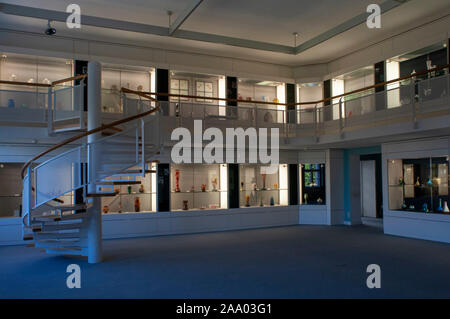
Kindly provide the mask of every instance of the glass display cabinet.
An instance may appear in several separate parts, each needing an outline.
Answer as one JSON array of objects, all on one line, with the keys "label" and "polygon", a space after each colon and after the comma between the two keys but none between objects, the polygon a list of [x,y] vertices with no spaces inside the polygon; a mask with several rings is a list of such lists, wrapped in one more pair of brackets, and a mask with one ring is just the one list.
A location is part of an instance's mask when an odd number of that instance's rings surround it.
[{"label": "glass display cabinet", "polygon": [[300,201],[302,205],[326,205],[325,173],[325,163],[315,163],[313,164],[300,164],[299,175],[300,173]]},{"label": "glass display cabinet", "polygon": [[[113,197],[102,197],[102,210],[103,214],[114,213],[150,212],[156,212],[156,173],[148,173],[145,177],[139,176],[135,177],[133,184],[125,185],[116,185],[112,186],[117,195]],[[133,179],[127,176],[123,177],[112,177],[111,179],[127,182]]]},{"label": "glass display cabinet", "polygon": [[449,164],[448,157],[438,157],[434,158],[408,159],[396,159],[388,161],[388,173],[389,207],[390,210],[398,210],[429,213],[449,213],[448,205],[449,201]]},{"label": "glass display cabinet", "polygon": [[240,207],[275,206],[288,205],[288,187],[287,164],[280,164],[277,172],[273,174],[266,174],[262,173],[261,169],[264,165],[254,164],[244,164],[239,167],[240,183]]},{"label": "glass display cabinet", "polygon": [[227,208],[227,164],[171,164],[171,211],[215,209]]}]

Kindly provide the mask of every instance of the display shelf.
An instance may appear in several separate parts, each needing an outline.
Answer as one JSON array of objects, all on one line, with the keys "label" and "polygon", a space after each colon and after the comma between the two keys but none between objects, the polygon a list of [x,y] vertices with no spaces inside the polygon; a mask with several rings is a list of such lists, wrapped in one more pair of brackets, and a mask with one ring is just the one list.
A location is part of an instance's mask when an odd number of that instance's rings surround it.
[{"label": "display shelf", "polygon": [[246,189],[242,190],[242,189],[239,191],[243,192],[260,191],[285,191],[289,190],[286,188],[280,189],[282,188],[276,188],[272,189],[266,188],[268,189]]},{"label": "display shelf", "polygon": [[287,174],[287,164],[283,164],[279,165],[277,172],[273,174],[266,174],[262,173],[262,165],[256,164],[244,164],[239,167],[240,173],[240,207],[281,206],[288,205]]},{"label": "display shelf", "polygon": [[411,212],[434,213],[448,213],[449,194],[448,157],[438,157],[434,158],[408,159],[396,159],[388,161],[388,183],[389,209],[394,210]]},{"label": "display shelf", "polygon": [[156,194],[156,192],[134,192],[130,193],[126,192],[127,193],[118,193],[117,195],[125,196],[130,195],[144,195],[149,194],[147,195]]},{"label": "display shelf", "polygon": [[[150,173],[145,175],[145,177],[140,176],[136,176],[134,180],[140,181],[142,184],[128,185],[111,185],[113,191],[114,191],[118,194],[113,197],[106,197],[102,198],[102,209],[103,213],[111,214],[116,213],[132,212],[136,213],[156,211],[156,192],[155,182],[156,180],[155,173]],[[125,181],[132,181],[133,177],[115,177],[110,179]],[[139,190],[143,187],[143,191]]]},{"label": "display shelf", "polygon": [[[227,179],[226,174],[228,166],[221,164],[171,164],[171,211],[178,211],[196,210],[227,208],[227,194],[226,185]],[[203,192],[201,188],[205,189]]]},{"label": "display shelf", "polygon": [[309,163],[305,164],[299,164],[300,196],[300,201],[301,205],[326,205],[325,170],[325,163]]},{"label": "display shelf", "polygon": [[207,191],[182,191],[178,192],[174,191],[171,191],[172,194],[178,194],[195,193],[216,193],[225,192],[227,191],[218,190],[214,191],[210,190],[205,190]]}]

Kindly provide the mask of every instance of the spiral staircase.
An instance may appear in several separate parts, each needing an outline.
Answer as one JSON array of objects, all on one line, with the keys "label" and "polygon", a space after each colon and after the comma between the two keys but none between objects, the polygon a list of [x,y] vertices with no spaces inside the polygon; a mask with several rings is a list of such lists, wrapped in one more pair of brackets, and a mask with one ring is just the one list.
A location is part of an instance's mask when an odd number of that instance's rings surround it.
[{"label": "spiral staircase", "polygon": [[[157,162],[160,151],[160,137],[159,133],[160,113],[160,103],[147,94],[123,88],[121,96],[124,104],[134,104],[134,115],[91,130],[80,133],[37,155],[25,165],[22,171],[23,187],[22,201],[23,239],[33,242],[27,246],[40,248],[49,253],[89,256],[88,225],[92,214],[90,210],[96,198],[117,196],[113,186],[122,185],[141,184],[137,177],[151,173],[151,162]],[[88,137],[96,134],[98,138],[88,143]],[[72,198],[71,203],[67,203],[67,198]],[[60,154],[49,157],[56,152]]]}]

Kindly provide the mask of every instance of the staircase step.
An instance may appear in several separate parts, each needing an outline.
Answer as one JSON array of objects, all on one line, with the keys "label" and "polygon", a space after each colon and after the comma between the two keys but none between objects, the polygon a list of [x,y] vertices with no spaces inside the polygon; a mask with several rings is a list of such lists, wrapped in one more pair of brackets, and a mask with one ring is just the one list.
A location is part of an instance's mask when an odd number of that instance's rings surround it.
[{"label": "staircase step", "polygon": [[64,224],[42,225],[41,230],[41,231],[46,232],[65,230],[78,229],[79,229],[84,226],[84,223],[80,222],[82,223],[70,223]]},{"label": "staircase step", "polygon": [[87,209],[87,205],[85,204],[74,204],[76,205],[64,206],[59,206],[58,205],[57,210],[60,210],[62,212],[71,211],[82,210]]},{"label": "staircase step", "polygon": [[[136,142],[136,137],[134,136],[115,136],[117,137],[113,137],[106,139],[105,138],[105,142],[111,144],[135,144]],[[139,136],[137,141],[141,144],[142,138],[140,137]]]},{"label": "staircase step", "polygon": [[47,253],[52,254],[57,254],[72,255],[85,256],[87,252],[88,251],[81,248],[69,247],[60,247],[58,248],[47,248],[46,251]]},{"label": "staircase step", "polygon": [[41,232],[42,230],[42,226],[38,225],[33,225],[32,227],[31,225],[31,230],[34,232]]},{"label": "staircase step", "polygon": [[[113,156],[117,157],[120,156],[127,155],[131,157],[135,157],[136,153],[136,148],[134,147],[129,149],[124,149],[106,150],[101,153],[106,154],[110,155],[108,156]],[[138,152],[139,155],[142,155],[142,151],[141,147],[139,147]]]},{"label": "staircase step", "polygon": [[63,239],[68,239],[75,238],[77,239],[86,238],[81,236],[81,232],[77,231],[77,232],[50,232],[40,232],[35,234],[37,240],[47,240],[56,239],[54,240]]},{"label": "staircase step", "polygon": [[[129,173],[132,174],[141,174],[142,172],[142,170],[128,170],[123,173],[125,174]],[[156,170],[145,170],[145,173],[156,173]]]},{"label": "staircase step", "polygon": [[63,221],[66,220],[81,219],[85,218],[88,216],[87,213],[77,213],[75,214],[68,214],[60,216],[58,215],[51,215],[37,216],[33,216],[33,219],[38,220],[42,219],[43,220]]},{"label": "staircase step", "polygon": [[26,241],[33,240],[34,238],[33,234],[26,234],[23,236],[23,240]]},{"label": "staircase step", "polygon": [[113,197],[117,195],[117,193],[113,192],[103,192],[105,193],[99,192],[101,193],[93,193],[87,194],[87,197],[92,197],[90,198],[99,197]]},{"label": "staircase step", "polygon": [[68,241],[66,240],[58,241],[60,240],[47,240],[43,241],[38,241],[35,243],[35,247],[48,248],[55,248],[66,247],[81,248],[81,241],[79,240]]},{"label": "staircase step", "polygon": [[137,185],[141,184],[141,181],[135,181],[129,180],[131,181],[122,180],[120,181],[106,181],[98,182],[95,184],[100,185]]}]

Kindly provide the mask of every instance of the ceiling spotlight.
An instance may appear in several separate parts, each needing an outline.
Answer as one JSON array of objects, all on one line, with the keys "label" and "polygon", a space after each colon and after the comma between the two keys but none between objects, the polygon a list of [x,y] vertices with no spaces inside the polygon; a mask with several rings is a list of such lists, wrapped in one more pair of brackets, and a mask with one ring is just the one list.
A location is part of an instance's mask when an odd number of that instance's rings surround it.
[{"label": "ceiling spotlight", "polygon": [[46,31],[45,29],[45,34],[48,35],[55,35],[56,33],[56,29],[51,26],[51,22],[52,21],[48,20],[48,25]]}]

